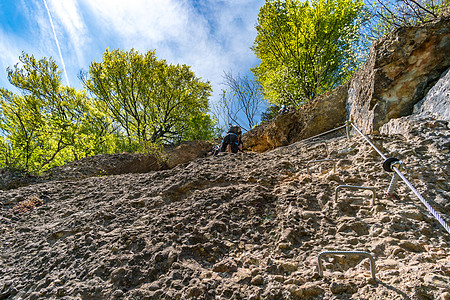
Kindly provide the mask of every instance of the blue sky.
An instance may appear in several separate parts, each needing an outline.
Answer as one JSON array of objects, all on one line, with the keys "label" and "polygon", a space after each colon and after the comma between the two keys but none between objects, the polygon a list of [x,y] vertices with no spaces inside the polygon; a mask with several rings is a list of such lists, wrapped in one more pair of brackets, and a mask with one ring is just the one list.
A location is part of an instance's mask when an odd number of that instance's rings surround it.
[{"label": "blue sky", "polygon": [[[191,66],[196,75],[211,82],[214,90],[213,101],[217,99],[221,89],[224,89],[222,77],[224,71],[231,71],[235,74],[249,74],[249,69],[259,63],[250,48],[256,35],[255,25],[260,7],[264,4],[264,0],[82,0],[0,0],[0,86],[8,89],[14,90],[7,80],[6,67],[15,65],[22,50],[39,58],[52,56],[61,68],[65,67],[70,86],[82,88],[77,75],[81,69],[88,70],[91,61],[100,61],[105,48],[128,50],[133,48],[142,52],[155,49],[157,57],[174,64],[185,64]],[[58,50],[55,34],[61,50],[61,56]],[[48,10],[52,18],[53,28],[48,15]],[[66,84],[65,73],[62,80]]]}]

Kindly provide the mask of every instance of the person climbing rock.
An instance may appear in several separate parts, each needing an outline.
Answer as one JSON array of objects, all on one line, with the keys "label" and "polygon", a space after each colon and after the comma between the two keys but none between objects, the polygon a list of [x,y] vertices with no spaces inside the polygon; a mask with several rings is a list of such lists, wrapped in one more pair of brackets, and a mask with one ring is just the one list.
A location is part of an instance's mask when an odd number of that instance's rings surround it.
[{"label": "person climbing rock", "polygon": [[243,152],[243,143],[241,138],[242,136],[242,132],[240,126],[234,125],[233,125],[229,127],[228,131],[223,140],[221,145],[220,152],[237,153],[239,151]]}]

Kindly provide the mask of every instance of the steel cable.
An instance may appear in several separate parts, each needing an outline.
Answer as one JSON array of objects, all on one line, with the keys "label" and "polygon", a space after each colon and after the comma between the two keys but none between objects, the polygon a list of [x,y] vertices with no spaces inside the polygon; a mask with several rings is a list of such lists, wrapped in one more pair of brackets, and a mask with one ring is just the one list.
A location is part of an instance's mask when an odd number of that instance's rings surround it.
[{"label": "steel cable", "polygon": [[[436,219],[444,228],[450,235],[450,229],[449,225],[445,222],[439,213],[435,211],[427,201],[421,195],[400,171],[397,167],[393,166],[392,169],[394,171],[398,174],[411,190],[421,201]],[[304,142],[340,129],[346,127],[347,131],[347,136],[349,131],[349,126],[352,126],[370,145],[386,162],[387,158],[370,140],[366,135],[364,135],[358,127],[352,123],[348,121],[346,124],[338,127],[319,134],[303,140],[301,140],[290,145],[282,147],[281,148],[294,146],[299,143]],[[269,151],[271,152],[275,150]]]},{"label": "steel cable", "polygon": [[450,232],[450,228],[448,224],[443,220],[440,214],[431,207],[431,206],[412,185],[400,171],[395,167],[393,167],[393,169],[403,180],[407,185],[419,199],[426,207],[430,212],[437,220],[446,230],[449,234]]},{"label": "steel cable", "polygon": [[[449,225],[445,222],[439,213],[435,211],[427,201],[421,195],[400,171],[397,167],[393,166],[392,170],[396,172],[399,177],[403,180],[412,191],[426,207],[430,212],[436,219],[444,228],[450,235],[450,229]],[[362,133],[353,123],[349,123],[372,147],[373,149],[377,151],[384,160],[388,159],[387,158],[369,139],[369,138]]]}]

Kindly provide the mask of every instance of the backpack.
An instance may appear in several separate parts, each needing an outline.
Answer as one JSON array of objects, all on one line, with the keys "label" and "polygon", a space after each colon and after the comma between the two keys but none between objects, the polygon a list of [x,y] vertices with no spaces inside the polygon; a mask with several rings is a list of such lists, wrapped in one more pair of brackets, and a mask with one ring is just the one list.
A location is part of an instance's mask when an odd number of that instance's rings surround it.
[{"label": "backpack", "polygon": [[228,130],[228,133],[233,133],[238,135],[242,133],[241,130],[240,126],[236,125],[231,125]]},{"label": "backpack", "polygon": [[223,138],[220,149],[220,152],[227,152],[227,147],[228,145],[232,147],[231,148],[232,153],[238,153],[239,149],[240,141],[239,135],[235,133],[231,132],[228,132],[226,136]]}]

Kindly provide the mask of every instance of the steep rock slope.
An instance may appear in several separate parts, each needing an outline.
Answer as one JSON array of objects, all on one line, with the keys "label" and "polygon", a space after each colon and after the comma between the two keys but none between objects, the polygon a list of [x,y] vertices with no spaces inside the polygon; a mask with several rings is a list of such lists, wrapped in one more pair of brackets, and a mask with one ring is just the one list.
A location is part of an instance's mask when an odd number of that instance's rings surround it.
[{"label": "steep rock slope", "polygon": [[89,177],[135,173],[144,173],[172,168],[179,164],[186,163],[198,158],[203,157],[211,150],[213,143],[206,141],[195,141],[193,142],[185,142],[176,146],[166,146],[158,151],[156,150],[152,153],[128,153],[106,154],[89,157],[67,163],[61,166],[55,167],[39,175],[24,174],[6,170],[0,170],[0,190],[7,190],[23,186],[55,180],[63,180],[74,179],[78,180]]},{"label": "steep rock slope", "polygon": [[413,112],[413,106],[425,97],[428,91],[450,66],[450,58],[447,53],[450,53],[450,17],[448,16],[417,26],[400,27],[373,43],[367,62],[357,71],[350,84],[347,102],[350,120],[355,123],[366,133],[375,133],[390,120],[409,115]]},{"label": "steep rock slope", "polygon": [[[265,153],[228,154],[200,159],[163,171],[88,178],[77,181],[54,181],[0,192],[0,299],[297,299],[450,299],[450,237],[403,183],[399,183],[396,198],[384,195],[392,175],[382,170],[380,156],[356,134],[347,140],[342,131],[307,144],[297,143]],[[430,203],[449,221],[449,129],[447,123],[429,119],[410,129],[409,138],[380,136],[373,137],[375,144],[385,153],[402,159],[406,165],[405,174]],[[369,260],[356,257],[333,256],[324,258],[324,277],[318,276],[317,255],[324,250],[367,251],[375,257],[377,281],[370,279]],[[342,190],[335,202],[335,188],[342,184],[376,187],[376,199],[372,207],[370,193]],[[331,158],[336,160],[336,174],[327,162],[307,164],[312,160]]]},{"label": "steep rock slope", "polygon": [[292,110],[256,127],[244,135],[244,145],[253,151],[261,152],[287,145],[342,125],[348,120],[354,123],[365,133],[379,133],[382,127],[392,120],[411,115],[416,107],[417,113],[448,121],[450,117],[449,87],[450,47],[450,17],[446,16],[423,25],[398,28],[375,42],[372,47],[367,61],[347,83],[308,102],[297,110]]}]

